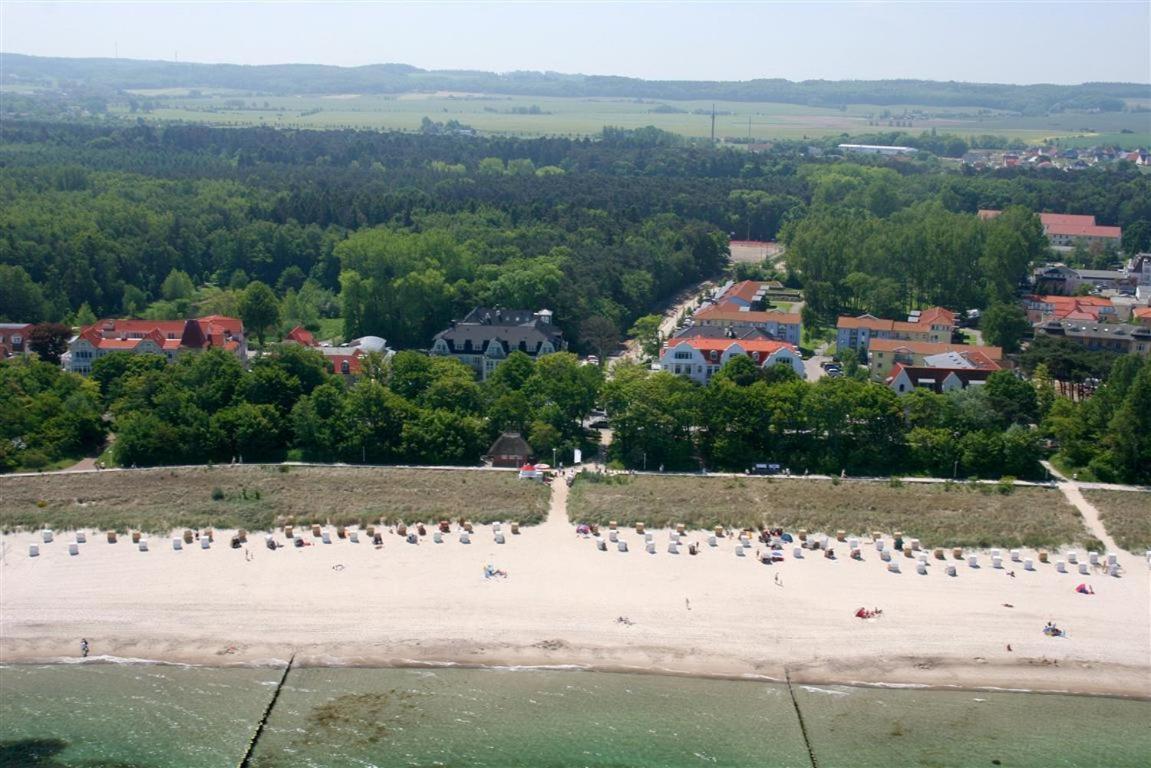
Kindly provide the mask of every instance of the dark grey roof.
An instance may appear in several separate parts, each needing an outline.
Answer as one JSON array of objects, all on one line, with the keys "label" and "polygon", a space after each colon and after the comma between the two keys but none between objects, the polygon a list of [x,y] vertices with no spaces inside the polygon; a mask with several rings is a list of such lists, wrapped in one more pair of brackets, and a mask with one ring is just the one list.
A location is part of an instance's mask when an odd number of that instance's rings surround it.
[{"label": "dark grey roof", "polygon": [[778,340],[776,336],[769,332],[756,327],[743,326],[727,328],[718,326],[690,326],[675,334],[674,338],[732,338],[742,340]]},{"label": "dark grey roof", "polygon": [[528,457],[533,455],[533,450],[529,443],[525,440],[519,432],[503,432],[490,447],[486,456],[519,456]]},{"label": "dark grey roof", "polygon": [[499,343],[507,353],[521,348],[530,354],[537,354],[541,345],[547,342],[557,351],[564,348],[562,333],[557,327],[540,319],[537,314],[526,310],[505,310],[486,308],[476,308],[464,320],[437,334],[432,341],[443,339],[452,353],[470,353],[477,354],[484,351],[491,342]]},{"label": "dark grey roof", "polygon": [[1123,280],[1126,276],[1122,271],[1105,270],[1097,270],[1079,269],[1077,271],[1081,278],[1113,280]]},{"label": "dark grey roof", "polygon": [[1151,339],[1151,328],[1139,326],[1080,321],[1063,321],[1051,320],[1037,327],[1047,333],[1061,334],[1074,337],[1093,338],[1113,338],[1118,339],[1137,338],[1142,341]]}]

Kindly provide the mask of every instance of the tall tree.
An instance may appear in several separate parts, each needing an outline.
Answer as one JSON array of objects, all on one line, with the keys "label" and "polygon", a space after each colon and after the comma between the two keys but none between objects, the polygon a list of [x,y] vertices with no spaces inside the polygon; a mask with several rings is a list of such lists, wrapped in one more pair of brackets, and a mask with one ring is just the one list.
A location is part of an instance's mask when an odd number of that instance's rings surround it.
[{"label": "tall tree", "polygon": [[254,332],[262,348],[266,333],[271,328],[275,327],[279,320],[279,303],[274,293],[270,287],[261,281],[252,281],[244,291],[240,304],[240,316],[249,332]]}]

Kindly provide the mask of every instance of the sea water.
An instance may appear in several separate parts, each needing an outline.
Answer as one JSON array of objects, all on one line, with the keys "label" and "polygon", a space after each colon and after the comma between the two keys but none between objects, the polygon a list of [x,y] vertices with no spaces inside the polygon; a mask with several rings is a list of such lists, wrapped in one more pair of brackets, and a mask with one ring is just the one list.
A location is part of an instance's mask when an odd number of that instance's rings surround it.
[{"label": "sea water", "polygon": [[[558,670],[295,668],[289,675],[252,757],[255,767],[530,766],[561,768],[588,766],[813,766],[821,768],[883,766],[1151,766],[1151,703],[1108,698],[1019,693],[792,685],[758,681],[732,681]],[[76,768],[186,768],[237,766],[279,679],[279,669],[223,669],[144,665],[86,664],[0,667],[0,766],[48,766]]]}]

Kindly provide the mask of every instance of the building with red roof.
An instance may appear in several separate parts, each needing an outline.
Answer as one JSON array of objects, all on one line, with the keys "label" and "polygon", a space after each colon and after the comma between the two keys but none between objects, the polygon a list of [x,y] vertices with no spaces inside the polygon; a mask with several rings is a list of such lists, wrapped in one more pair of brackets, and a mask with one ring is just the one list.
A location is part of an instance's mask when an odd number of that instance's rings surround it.
[{"label": "building with red roof", "polygon": [[871,378],[876,381],[885,381],[895,365],[900,364],[907,366],[925,366],[927,358],[950,353],[967,354],[978,351],[980,357],[968,359],[981,362],[987,360],[999,365],[1004,360],[1001,347],[955,345],[948,343],[937,343],[918,341],[907,341],[892,339],[876,339],[871,342],[868,364]]},{"label": "building with red roof", "polygon": [[[1121,227],[1103,226],[1097,225],[1095,216],[1091,215],[1040,213],[1040,218],[1043,229],[1053,247],[1072,247],[1079,241],[1087,245],[1096,244],[1105,245],[1109,244],[1120,245],[1122,231]],[[979,219],[989,220],[998,216],[1002,211],[985,209],[978,212]]]},{"label": "building with red roof", "polygon": [[932,307],[918,312],[913,312],[906,321],[883,319],[867,314],[856,317],[840,316],[837,323],[837,352],[841,354],[850,349],[863,356],[868,354],[871,342],[876,339],[892,339],[938,343],[949,343],[955,327],[955,313],[941,307]]},{"label": "building with red roof", "polygon": [[736,328],[756,328],[767,332],[776,338],[798,346],[800,342],[802,322],[800,315],[773,310],[760,311],[726,300],[720,303],[707,306],[697,311],[693,316],[693,325],[705,327]]},{"label": "building with red roof", "polygon": [[247,346],[242,322],[236,318],[214,315],[198,318],[170,321],[105,319],[84,328],[70,341],[66,367],[71,371],[85,375],[91,372],[92,362],[112,352],[121,351],[134,353],[163,355],[169,363],[181,354],[212,349],[222,349],[238,356],[242,363],[247,361]]},{"label": "building with red roof", "polygon": [[937,393],[943,393],[985,384],[988,377],[995,371],[976,368],[947,368],[905,365],[898,362],[892,369],[889,376],[885,380],[885,384],[899,394],[904,394],[918,388],[925,388]]},{"label": "building with red roof", "polygon": [[779,364],[790,366],[801,379],[805,376],[803,363],[796,346],[785,342],[768,340],[695,337],[677,337],[666,342],[661,352],[659,362],[660,370],[687,377],[703,386],[725,364],[736,356],[743,355],[750,357],[757,366],[764,368]]}]

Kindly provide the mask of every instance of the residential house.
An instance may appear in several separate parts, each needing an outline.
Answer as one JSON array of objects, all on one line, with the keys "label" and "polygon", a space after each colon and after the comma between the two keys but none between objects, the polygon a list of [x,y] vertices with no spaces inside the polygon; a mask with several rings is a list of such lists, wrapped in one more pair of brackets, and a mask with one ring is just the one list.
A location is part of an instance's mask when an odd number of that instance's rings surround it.
[{"label": "residential house", "polygon": [[1087,349],[1095,351],[1105,351],[1123,354],[1134,354],[1146,357],[1151,355],[1151,327],[1140,325],[1094,323],[1080,321],[1052,320],[1035,326],[1036,335],[1043,335],[1067,339]]},{"label": "residential house", "polygon": [[377,336],[365,336],[339,346],[318,343],[311,332],[298,325],[285,335],[283,342],[297,344],[315,349],[323,355],[328,372],[353,379],[362,373],[362,359],[370,353],[380,354],[386,362],[396,353],[387,346],[386,340]]},{"label": "residential house", "polygon": [[167,321],[106,319],[84,328],[70,341],[66,367],[74,372],[86,375],[91,372],[93,362],[107,354],[117,351],[161,355],[170,363],[183,354],[213,349],[221,349],[234,353],[243,363],[247,362],[247,344],[242,322],[235,318],[214,315],[186,320]]},{"label": "residential house", "polygon": [[675,334],[674,338],[742,339],[777,341],[777,337],[765,330],[752,326],[735,326],[723,327],[711,325],[705,326],[693,325],[685,328]]},{"label": "residential house", "polygon": [[787,313],[776,310],[759,311],[731,302],[726,301],[722,303],[710,305],[699,310],[693,315],[692,322],[697,326],[727,328],[756,328],[767,332],[776,338],[796,345],[800,344],[802,322],[799,314]]},{"label": "residential house", "polygon": [[693,337],[676,337],[665,343],[659,359],[659,367],[663,371],[687,377],[703,386],[728,361],[739,355],[747,355],[759,366],[765,368],[778,364],[789,365],[801,379],[805,376],[803,363],[797,348],[793,345],[780,341],[767,340]]},{"label": "residential house", "polygon": [[1130,259],[1126,267],[1126,271],[1128,276],[1136,286],[1151,286],[1151,253],[1139,253]]},{"label": "residential house", "polygon": [[893,339],[937,343],[949,343],[955,327],[955,314],[941,307],[933,307],[910,315],[907,321],[888,320],[865,314],[858,317],[840,316],[837,323],[837,351],[840,355],[849,350],[853,350],[866,359],[869,352],[869,345],[873,339]]},{"label": "residential house", "polygon": [[774,290],[779,290],[783,288],[782,284],[777,281],[755,281],[747,280],[735,284],[731,284],[716,298],[716,303],[719,304],[727,302],[743,308],[758,310],[765,309],[768,302],[768,294]]},{"label": "residential house", "polygon": [[917,367],[926,365],[927,358],[942,354],[955,353],[960,354],[978,352],[981,357],[972,359],[988,359],[998,365],[1003,361],[1002,348],[987,346],[976,347],[923,341],[906,341],[895,339],[874,339],[870,345],[868,365],[871,378],[876,381],[885,381],[896,364]]},{"label": "residential house", "polygon": [[482,379],[486,379],[499,364],[515,351],[521,351],[533,358],[565,350],[567,346],[560,330],[552,322],[552,312],[544,309],[537,312],[480,307],[471,312],[461,321],[453,321],[450,327],[434,336],[430,354],[436,356],[451,356],[470,366]]},{"label": "residential house", "polygon": [[885,384],[900,395],[918,388],[925,388],[937,393],[944,393],[985,384],[987,379],[994,371],[978,368],[955,368],[914,366],[897,363],[892,369],[889,376],[885,380]]},{"label": "residential house", "polygon": [[519,468],[529,463],[534,455],[534,451],[530,445],[519,432],[504,432],[496,440],[482,458],[494,467]]},{"label": "residential house", "polygon": [[[1094,215],[1083,215],[1042,213],[1039,214],[1044,233],[1053,247],[1060,248],[1070,248],[1079,243],[1104,246],[1109,245],[1119,246],[1122,234],[1121,227],[1103,226],[1097,225]],[[979,217],[986,220],[997,217],[1002,211],[985,209],[978,212]]]},{"label": "residential house", "polygon": [[1029,321],[1034,324],[1052,319],[1087,319],[1096,321],[1113,322],[1120,318],[1120,311],[1109,298],[1094,296],[1031,295],[1024,297],[1023,302]]},{"label": "residential house", "polygon": [[28,335],[34,324],[28,323],[0,323],[0,359],[30,352],[28,345]]},{"label": "residential house", "polygon": [[1138,307],[1133,309],[1132,314],[1132,319],[1135,324],[1145,327],[1151,328],[1151,307]]}]

